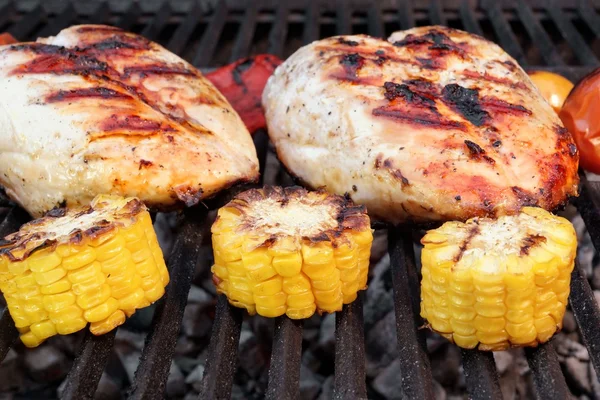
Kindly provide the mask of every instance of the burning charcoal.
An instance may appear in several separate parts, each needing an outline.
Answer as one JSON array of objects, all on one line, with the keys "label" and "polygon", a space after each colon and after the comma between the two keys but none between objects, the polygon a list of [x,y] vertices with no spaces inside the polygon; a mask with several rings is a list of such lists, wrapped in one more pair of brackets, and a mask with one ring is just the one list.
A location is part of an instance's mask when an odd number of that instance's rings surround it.
[{"label": "burning charcoal", "polygon": [[319,394],[318,400],[328,400],[333,398],[334,376],[330,375],[324,382],[322,386],[320,396]]},{"label": "burning charcoal", "polygon": [[185,382],[185,378],[183,374],[177,365],[173,361],[170,367],[168,379],[166,385],[165,393],[168,398],[174,398],[184,396],[186,391]]},{"label": "burning charcoal", "polygon": [[22,388],[25,382],[23,372],[19,366],[19,362],[17,353],[11,349],[7,354],[3,361],[0,364],[0,393],[6,393],[12,390],[16,390]]},{"label": "burning charcoal", "polygon": [[397,354],[397,345],[395,315],[393,309],[372,328],[365,334],[366,366],[367,376],[372,377],[376,376],[387,366],[392,362]]},{"label": "burning charcoal", "polygon": [[203,376],[205,367],[201,364],[199,364],[196,368],[191,371],[185,379],[185,383],[189,385],[192,385],[195,389],[199,391],[200,390],[200,386]]},{"label": "burning charcoal", "polygon": [[209,335],[212,327],[212,321],[205,312],[205,307],[204,305],[192,303],[187,305],[184,312],[182,323],[182,330],[189,338],[200,339]]},{"label": "burning charcoal", "polygon": [[64,378],[68,372],[68,363],[64,354],[55,347],[48,345],[43,346],[27,350],[24,355],[24,362],[25,366],[33,380],[40,382],[53,382]]},{"label": "burning charcoal", "polygon": [[322,377],[314,373],[308,368],[304,365],[301,365],[300,374],[300,398],[303,400],[314,400],[318,395],[321,389]]},{"label": "burning charcoal", "polygon": [[117,385],[109,375],[105,373],[103,373],[99,382],[94,398],[96,400],[116,400],[121,399],[121,396],[119,388]]}]

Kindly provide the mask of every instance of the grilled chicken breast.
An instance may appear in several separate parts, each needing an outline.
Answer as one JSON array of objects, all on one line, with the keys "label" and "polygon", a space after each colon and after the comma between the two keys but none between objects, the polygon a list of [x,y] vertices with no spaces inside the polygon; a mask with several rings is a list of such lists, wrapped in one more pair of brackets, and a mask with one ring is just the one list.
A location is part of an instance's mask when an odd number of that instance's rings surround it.
[{"label": "grilled chicken breast", "polygon": [[394,33],[387,41],[365,36],[340,36],[318,41],[300,49],[278,68],[267,84],[263,97],[269,131],[280,159],[292,174],[311,187],[321,187],[338,194],[347,193],[356,203],[365,204],[373,217],[395,223],[406,221],[463,220],[476,216],[493,216],[512,213],[529,204],[552,210],[577,192],[578,153],[572,138],[516,61],[495,44],[477,36],[444,27],[432,26]]},{"label": "grilled chicken breast", "polygon": [[258,179],[258,161],[251,137],[238,115],[216,88],[188,63],[160,46],[141,37],[109,26],[73,26],[54,37],[35,42],[0,47],[0,181],[9,196],[35,216],[64,203],[68,205],[86,204],[98,194],[108,193],[138,197],[151,207],[166,209],[185,204],[190,206],[237,182],[252,181]]}]

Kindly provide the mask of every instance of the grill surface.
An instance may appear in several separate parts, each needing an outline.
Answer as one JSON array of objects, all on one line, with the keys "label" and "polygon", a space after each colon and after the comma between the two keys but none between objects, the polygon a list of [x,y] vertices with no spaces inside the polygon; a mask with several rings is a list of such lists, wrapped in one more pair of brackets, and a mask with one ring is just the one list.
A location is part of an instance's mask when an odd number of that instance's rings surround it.
[{"label": "grill surface", "polygon": [[[82,6],[56,1],[45,8],[33,1],[14,3],[0,2],[0,32],[7,31],[23,41],[54,34],[73,23],[101,23],[112,24],[147,36],[201,68],[215,67],[251,54],[268,52],[285,58],[303,44],[325,36],[350,33],[368,33],[375,36],[386,36],[395,30],[431,24],[442,24],[480,34],[498,43],[524,66],[555,70],[575,81],[600,63],[600,17],[590,1],[515,1],[435,1],[415,7],[407,1],[285,1],[265,0],[260,1],[148,2],[141,5],[136,2],[87,2]],[[187,210],[168,264],[172,279],[165,296],[158,304],[137,371],[129,392],[131,398],[162,398],[193,272],[196,267],[201,239],[207,232],[208,219],[202,210]],[[400,365],[398,375],[406,398],[434,399],[432,376],[419,314],[419,280],[414,258],[410,227],[399,227],[388,230]],[[334,397],[338,399],[366,398],[362,301],[361,296],[336,315],[335,374]],[[228,398],[231,394],[243,313],[232,308],[222,295],[218,301],[200,398]],[[299,379],[303,324],[283,317],[276,320],[267,394],[268,399],[299,399]],[[87,334],[67,380],[63,397],[71,399],[92,398],[113,346],[113,332],[100,337]],[[596,372],[600,375],[600,312],[584,273],[578,264],[572,274],[570,303]],[[567,398],[569,392],[552,344],[525,351],[533,375],[538,398]],[[463,350],[462,358],[468,391],[474,399],[502,399],[492,353]],[[574,203],[582,215],[596,249],[600,249],[600,187],[582,176],[582,194]],[[6,310],[0,321],[0,359],[4,358],[18,334]],[[0,228],[2,238],[28,219],[22,210],[14,208],[5,216]],[[255,136],[263,173],[268,146],[263,131]]]}]

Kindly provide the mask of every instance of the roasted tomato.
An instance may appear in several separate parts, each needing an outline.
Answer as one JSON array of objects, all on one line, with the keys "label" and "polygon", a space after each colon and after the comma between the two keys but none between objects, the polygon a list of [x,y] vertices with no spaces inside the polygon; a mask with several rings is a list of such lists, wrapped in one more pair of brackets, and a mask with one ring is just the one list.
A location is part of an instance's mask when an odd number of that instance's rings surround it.
[{"label": "roasted tomato", "polygon": [[573,83],[561,75],[546,71],[534,70],[536,71],[529,71],[528,74],[536,86],[543,96],[558,114],[563,104],[573,87]]},{"label": "roasted tomato", "polygon": [[559,116],[566,128],[570,131],[574,138],[580,154],[580,164],[583,168],[600,175],[600,67],[585,77],[576,85],[567,98],[559,114]]},{"label": "roasted tomato", "polygon": [[11,34],[7,33],[1,33],[0,36],[0,45],[5,45],[10,44],[17,43],[17,41]]}]

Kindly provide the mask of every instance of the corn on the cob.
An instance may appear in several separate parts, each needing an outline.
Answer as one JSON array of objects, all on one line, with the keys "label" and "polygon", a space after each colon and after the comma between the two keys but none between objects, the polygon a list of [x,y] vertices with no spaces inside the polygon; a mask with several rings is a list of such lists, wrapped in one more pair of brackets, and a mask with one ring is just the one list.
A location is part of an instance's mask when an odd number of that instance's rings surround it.
[{"label": "corn on the cob", "polygon": [[525,207],[520,214],[497,219],[475,218],[465,222],[447,222],[439,228],[428,232],[422,239],[423,248],[422,255],[421,313],[431,328],[461,347],[495,351],[517,346],[533,346],[548,341],[557,330],[561,329],[570,288],[570,274],[573,268],[577,245],[577,239],[573,226],[566,219],[555,216],[541,208]]},{"label": "corn on the cob", "polygon": [[61,209],[51,211],[44,217],[26,224],[17,232],[6,237],[0,248],[0,290],[4,295],[11,315],[20,333],[22,342],[29,347],[35,347],[51,336],[58,334],[68,334],[84,329],[89,322],[91,332],[96,335],[103,334],[120,325],[138,309],[147,306],[160,298],[170,278],[147,209],[138,199],[107,196],[97,196],[89,207],[69,210]]},{"label": "corn on the cob", "polygon": [[363,206],[354,206],[349,199],[321,192],[309,192],[303,189],[295,188],[268,188],[245,191],[219,210],[217,219],[211,228],[215,262],[212,268],[213,278],[218,292],[226,294],[231,304],[246,309],[251,315],[256,313],[268,317],[276,317],[284,314],[293,319],[308,318],[316,312],[335,312],[356,299],[358,290],[366,288],[371,245],[373,238],[369,219]]}]

